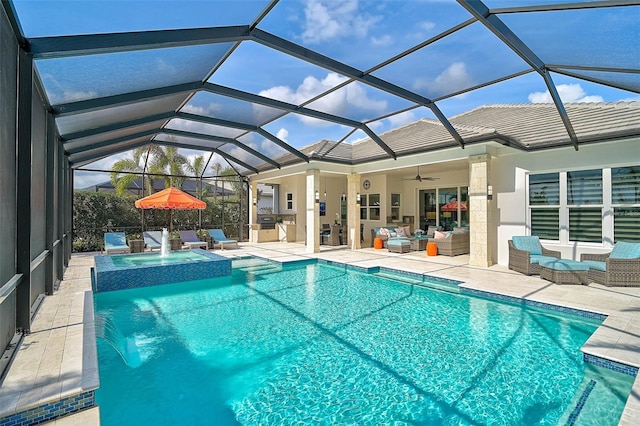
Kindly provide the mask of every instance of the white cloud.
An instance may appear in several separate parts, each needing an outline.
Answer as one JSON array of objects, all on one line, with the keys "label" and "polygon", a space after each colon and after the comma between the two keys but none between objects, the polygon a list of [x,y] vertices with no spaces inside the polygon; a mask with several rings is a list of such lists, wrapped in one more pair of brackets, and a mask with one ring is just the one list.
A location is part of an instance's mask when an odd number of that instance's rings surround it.
[{"label": "white cloud", "polygon": [[303,41],[311,44],[324,42],[328,40],[351,36],[361,37],[366,37],[371,27],[382,19],[380,16],[374,16],[358,12],[359,0],[311,0],[306,4],[305,11],[305,20],[304,31],[301,36]]},{"label": "white cloud", "polygon": [[393,42],[393,38],[389,35],[388,34],[380,37],[371,37],[371,41],[373,46],[388,46],[392,44]]},{"label": "white cloud", "polygon": [[[343,114],[351,107],[366,111],[373,111],[377,113],[383,113],[387,108],[387,102],[373,99],[368,96],[363,86],[358,83],[352,83],[310,104],[309,108],[316,109],[330,114],[339,115]],[[295,104],[299,104],[328,90],[347,80],[346,78],[335,73],[329,73],[325,78],[320,80],[312,76],[307,76],[295,90],[287,86],[278,86],[262,91],[259,95]],[[304,116],[299,117],[304,124],[319,126],[329,124],[324,121]]]},{"label": "white cloud", "polygon": [[475,85],[474,81],[466,68],[466,64],[463,62],[454,62],[446,69],[441,73],[432,81],[424,78],[416,80],[414,84],[414,89],[418,91],[425,91],[431,96],[452,93]]},{"label": "white cloud", "polygon": [[284,128],[282,128],[277,132],[276,137],[277,137],[283,141],[286,142],[288,142],[288,138],[289,132]]},{"label": "white cloud", "polygon": [[[581,84],[563,84],[557,86],[557,90],[560,97],[563,102],[603,102],[604,100],[601,96],[593,95],[586,95],[586,93],[580,85]],[[552,103],[553,100],[548,90],[544,92],[534,92],[529,94],[528,98],[531,103]]]},{"label": "white cloud", "polygon": [[434,22],[430,21],[423,21],[418,23],[418,28],[424,31],[428,31],[433,29],[436,25]]},{"label": "white cloud", "polygon": [[413,111],[405,111],[405,112],[389,117],[388,118],[392,128],[398,127],[411,122],[415,121],[415,115]]}]

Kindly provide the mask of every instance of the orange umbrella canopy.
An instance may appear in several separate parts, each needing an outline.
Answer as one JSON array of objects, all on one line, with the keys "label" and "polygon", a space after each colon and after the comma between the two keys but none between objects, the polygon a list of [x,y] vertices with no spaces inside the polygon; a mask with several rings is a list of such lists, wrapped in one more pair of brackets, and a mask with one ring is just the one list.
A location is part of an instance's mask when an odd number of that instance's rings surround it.
[{"label": "orange umbrella canopy", "polygon": [[467,210],[467,206],[464,202],[458,203],[458,201],[457,200],[453,200],[448,203],[445,204],[440,207],[440,211],[457,211],[458,209],[458,204],[463,212]]},{"label": "orange umbrella canopy", "polygon": [[171,187],[135,201],[135,205],[137,208],[148,209],[174,209],[178,210],[201,209],[206,209],[206,203],[174,187]]}]

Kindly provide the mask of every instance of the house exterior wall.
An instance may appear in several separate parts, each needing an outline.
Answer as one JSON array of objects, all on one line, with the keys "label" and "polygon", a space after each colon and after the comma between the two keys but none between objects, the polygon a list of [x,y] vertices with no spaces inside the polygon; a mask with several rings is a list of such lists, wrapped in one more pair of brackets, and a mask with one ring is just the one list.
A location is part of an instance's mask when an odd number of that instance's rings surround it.
[{"label": "house exterior wall", "polygon": [[[493,251],[497,264],[508,265],[508,240],[515,235],[529,235],[527,191],[527,174],[532,173],[559,172],[636,165],[640,165],[640,137],[623,141],[609,142],[580,146],[578,152],[571,148],[565,148],[535,152],[500,155],[492,159],[490,182],[493,186],[494,194],[491,213],[492,223],[489,228],[495,231],[489,243],[493,245]],[[605,242],[599,243],[543,241],[544,246],[561,252],[563,258],[579,260],[582,252],[603,253],[611,250],[611,243]]]}]

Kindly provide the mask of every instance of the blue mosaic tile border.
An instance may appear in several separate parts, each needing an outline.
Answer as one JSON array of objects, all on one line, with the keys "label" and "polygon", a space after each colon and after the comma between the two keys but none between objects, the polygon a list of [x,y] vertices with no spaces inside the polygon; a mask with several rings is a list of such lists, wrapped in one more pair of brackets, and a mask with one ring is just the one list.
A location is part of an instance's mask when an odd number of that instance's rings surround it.
[{"label": "blue mosaic tile border", "polygon": [[592,355],[591,354],[583,353],[583,362],[591,364],[600,367],[609,369],[623,374],[628,375],[635,377],[637,376],[639,369],[636,367],[631,366]]},{"label": "blue mosaic tile border", "polygon": [[135,288],[159,285],[178,282],[199,280],[231,275],[231,259],[223,256],[200,249],[194,249],[193,252],[203,255],[204,259],[161,265],[152,265],[121,267],[116,267],[113,263],[112,257],[107,255],[95,257],[95,269],[94,292],[114,291]]},{"label": "blue mosaic tile border", "polygon": [[596,384],[595,380],[591,380],[582,394],[576,406],[570,415],[567,424],[569,426],[573,426],[575,423],[586,402],[586,401]]},{"label": "blue mosaic tile border", "polygon": [[389,273],[394,274],[400,275],[418,280],[423,281],[425,277],[422,273],[418,273],[406,271],[399,270],[386,267],[379,267],[379,272]]},{"label": "blue mosaic tile border", "polygon": [[566,307],[540,302],[523,299],[514,296],[510,296],[469,288],[461,287],[461,293],[476,296],[489,298],[516,304],[526,305],[525,306],[547,310],[564,314],[602,321],[606,319],[608,315],[572,308]]},{"label": "blue mosaic tile border", "polygon": [[4,417],[0,419],[0,426],[22,426],[35,425],[51,421],[67,415],[73,413],[95,406],[95,395],[93,390],[46,404]]}]

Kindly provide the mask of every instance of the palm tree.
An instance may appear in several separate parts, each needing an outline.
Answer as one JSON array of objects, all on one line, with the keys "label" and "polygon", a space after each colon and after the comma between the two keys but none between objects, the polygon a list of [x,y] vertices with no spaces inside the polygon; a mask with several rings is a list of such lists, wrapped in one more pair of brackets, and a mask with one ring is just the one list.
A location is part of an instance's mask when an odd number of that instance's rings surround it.
[{"label": "palm tree", "polygon": [[215,178],[214,181],[214,199],[217,198],[218,192],[218,177],[221,176],[224,169],[222,165],[218,162],[215,163],[211,165],[211,171]]},{"label": "palm tree", "polygon": [[152,190],[153,180],[149,175],[144,175],[144,161],[150,153],[151,147],[145,146],[137,148],[133,152],[133,158],[122,159],[113,164],[110,179],[118,195],[123,195],[130,186],[140,175],[144,176],[144,180],[143,185],[145,185],[149,194]]},{"label": "palm tree", "polygon": [[133,158],[120,160],[112,165],[111,181],[116,189],[116,193],[120,195],[124,194],[129,187],[140,175],[144,175],[144,184],[149,194],[153,192],[153,175],[168,175],[165,178],[165,187],[175,186],[180,188],[185,178],[181,177],[184,173],[183,166],[188,162],[185,156],[178,154],[176,147],[168,147],[164,148],[154,144],[138,148],[133,151]]},{"label": "palm tree", "polygon": [[201,183],[201,178],[204,172],[205,161],[203,156],[196,156],[191,163],[187,160],[184,166],[188,173],[192,174],[197,180],[198,186],[198,190],[197,192],[198,198],[203,199],[204,195],[207,190],[203,191]]}]

